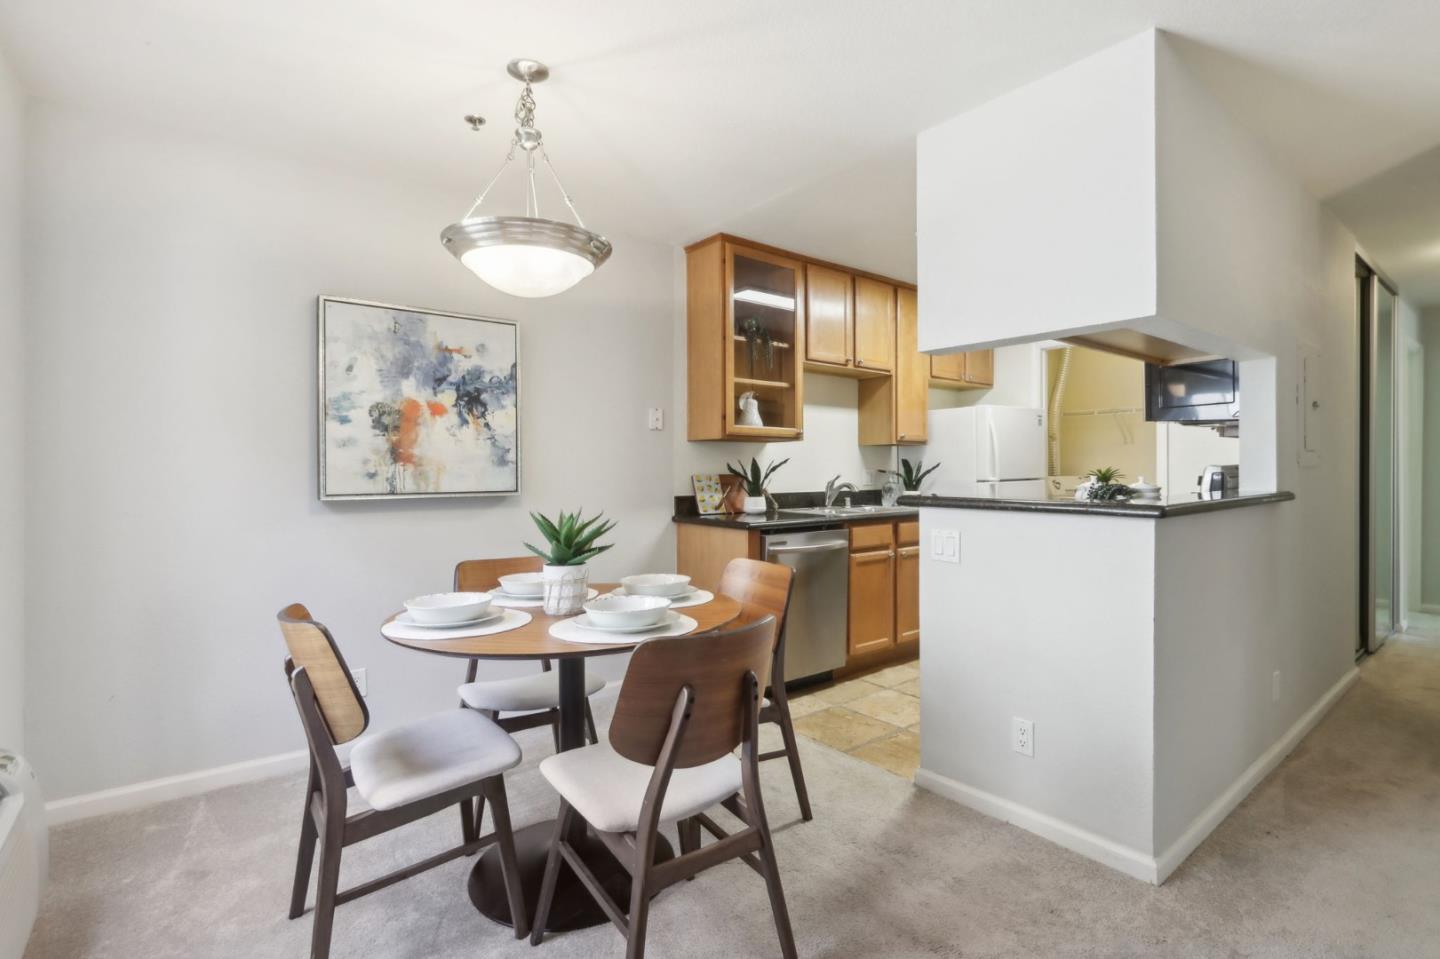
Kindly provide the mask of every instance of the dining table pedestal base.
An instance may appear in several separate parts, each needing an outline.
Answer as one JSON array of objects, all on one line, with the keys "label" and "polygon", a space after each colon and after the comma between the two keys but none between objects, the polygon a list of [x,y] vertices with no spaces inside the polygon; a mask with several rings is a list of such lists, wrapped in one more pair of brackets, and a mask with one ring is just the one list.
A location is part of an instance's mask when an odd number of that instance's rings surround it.
[{"label": "dining table pedestal base", "polygon": [[[546,926],[546,932],[562,932],[608,923],[609,919],[569,866],[562,861],[553,902]],[[549,820],[519,829],[513,835],[526,908],[533,914],[538,903],[545,866],[555,833],[555,820]],[[473,868],[468,883],[469,897],[479,912],[495,922],[509,926],[513,924],[504,885],[498,847],[492,844],[484,850]],[[583,838],[576,836],[571,843],[622,913],[629,913],[631,876],[615,858],[601,840],[587,833]],[[663,862],[673,858],[673,848],[663,836],[657,836],[655,862]]]}]

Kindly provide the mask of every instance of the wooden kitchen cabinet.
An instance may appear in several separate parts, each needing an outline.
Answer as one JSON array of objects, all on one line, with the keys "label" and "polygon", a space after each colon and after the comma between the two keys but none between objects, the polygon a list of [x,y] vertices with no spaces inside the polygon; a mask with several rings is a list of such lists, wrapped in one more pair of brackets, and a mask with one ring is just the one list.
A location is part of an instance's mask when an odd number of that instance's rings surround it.
[{"label": "wooden kitchen cabinet", "polygon": [[994,386],[994,368],[993,349],[930,356],[930,385],[938,388],[967,389],[987,388]]},{"label": "wooden kitchen cabinet", "polygon": [[[805,289],[805,263],[769,249],[741,244],[721,234],[687,248],[687,438],[692,441],[715,440],[780,441],[800,439],[803,434],[803,377]],[[754,393],[763,425],[740,424],[739,402],[746,393]]]},{"label": "wooden kitchen cabinet", "polygon": [[854,314],[853,279],[849,273],[817,264],[806,264],[806,314],[805,365],[807,369],[849,375],[853,373]]},{"label": "wooden kitchen cabinet", "polygon": [[858,657],[884,656],[895,648],[895,554],[893,547],[852,553],[850,557],[849,598],[848,665]]},{"label": "wooden kitchen cabinet", "polygon": [[896,445],[925,443],[927,439],[928,390],[930,382],[929,356],[918,352],[918,301],[915,289],[899,288],[896,295],[895,360],[893,375],[883,379],[862,381],[858,390],[859,439],[860,445]]},{"label": "wooden kitchen cabinet", "polygon": [[896,524],[897,534],[895,590],[896,647],[909,650],[918,650],[920,635],[919,610],[919,581],[920,563],[919,528],[918,521],[905,521]]},{"label": "wooden kitchen cabinet", "polygon": [[[919,651],[919,524],[916,519],[893,522],[863,521],[847,525],[849,539],[846,662],[836,673],[838,677],[870,669],[886,662],[913,658]],[[676,569],[692,578],[693,584],[712,591],[717,588],[724,566],[735,557],[763,558],[763,535],[762,531],[682,523],[677,525]]]},{"label": "wooden kitchen cabinet", "polygon": [[858,275],[854,280],[854,364],[856,368],[872,373],[893,371],[895,356],[896,288],[891,284]]}]

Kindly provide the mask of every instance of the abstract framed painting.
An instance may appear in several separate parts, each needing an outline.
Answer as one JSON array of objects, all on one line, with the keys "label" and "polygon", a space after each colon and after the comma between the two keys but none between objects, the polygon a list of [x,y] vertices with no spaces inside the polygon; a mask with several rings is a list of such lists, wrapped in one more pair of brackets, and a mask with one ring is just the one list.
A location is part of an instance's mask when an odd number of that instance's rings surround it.
[{"label": "abstract framed painting", "polygon": [[318,297],[318,398],[319,496],[321,500],[376,500],[518,494],[520,478],[519,416],[520,412],[518,327],[513,321],[334,297]]}]

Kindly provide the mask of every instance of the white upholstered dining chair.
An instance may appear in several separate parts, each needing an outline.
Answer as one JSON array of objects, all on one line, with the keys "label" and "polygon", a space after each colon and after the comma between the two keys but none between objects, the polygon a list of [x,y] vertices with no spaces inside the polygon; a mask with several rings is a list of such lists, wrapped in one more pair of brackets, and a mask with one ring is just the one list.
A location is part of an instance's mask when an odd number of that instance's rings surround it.
[{"label": "white upholstered dining chair", "polygon": [[[276,616],[289,653],[284,666],[309,746],[310,767],[289,917],[295,919],[304,913],[317,840],[321,849],[311,951],[312,959],[329,957],[335,907],[493,843],[497,844],[516,937],[523,938],[528,927],[502,773],[520,763],[521,751],[513,739],[490,719],[471,710],[448,710],[360,739],[369,724],[369,711],[330,632],[297,602]],[[338,887],[342,848],[451,807],[460,806],[464,827],[462,844],[342,892]],[[494,833],[478,835],[485,800],[491,802]],[[369,808],[349,812],[347,788],[353,786]],[[335,747],[354,740],[347,768],[341,761]]]},{"label": "white upholstered dining chair", "polygon": [[[472,658],[468,663],[465,682],[457,690],[463,706],[481,712],[493,719],[506,731],[511,732],[549,725],[558,751],[559,743],[559,689],[558,672],[552,669],[550,660],[541,659],[541,671],[520,676],[478,681],[478,661]],[[454,589],[459,592],[479,592],[493,590],[503,575],[526,572],[540,572],[542,564],[538,556],[509,558],[466,560],[457,564],[454,573]],[[588,698],[605,687],[605,679],[587,671],[586,682],[586,728],[591,743],[599,740]]]}]

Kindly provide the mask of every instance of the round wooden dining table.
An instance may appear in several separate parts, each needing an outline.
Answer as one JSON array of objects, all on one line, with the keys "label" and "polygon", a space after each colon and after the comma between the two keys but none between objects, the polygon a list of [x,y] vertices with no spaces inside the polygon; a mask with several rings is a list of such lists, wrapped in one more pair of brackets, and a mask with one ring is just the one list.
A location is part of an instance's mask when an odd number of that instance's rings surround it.
[{"label": "round wooden dining table", "polygon": [[[520,610],[531,615],[529,623],[501,633],[419,640],[386,638],[388,642],[419,652],[459,659],[515,660],[553,660],[557,664],[559,689],[559,750],[564,751],[585,746],[585,665],[587,658],[628,652],[646,640],[643,634],[609,644],[573,643],[550,636],[550,626],[571,616],[551,617],[537,607]],[[546,931],[562,931],[588,927],[610,920],[570,869],[562,869]],[[546,859],[554,837],[555,820],[551,819],[515,830],[515,844],[526,908],[533,909],[538,900]],[[467,882],[470,898],[480,913],[501,924],[512,925],[497,846],[489,846],[480,854]],[[586,834],[583,822],[575,816],[577,826],[570,842],[623,911],[628,909],[630,876],[599,839]],[[723,626],[736,618],[742,609],[737,601],[718,594],[709,602],[676,610],[697,622],[690,635]],[[663,836],[658,839],[656,862],[673,858],[673,850]],[[599,583],[591,586],[603,595],[619,585]]]}]

